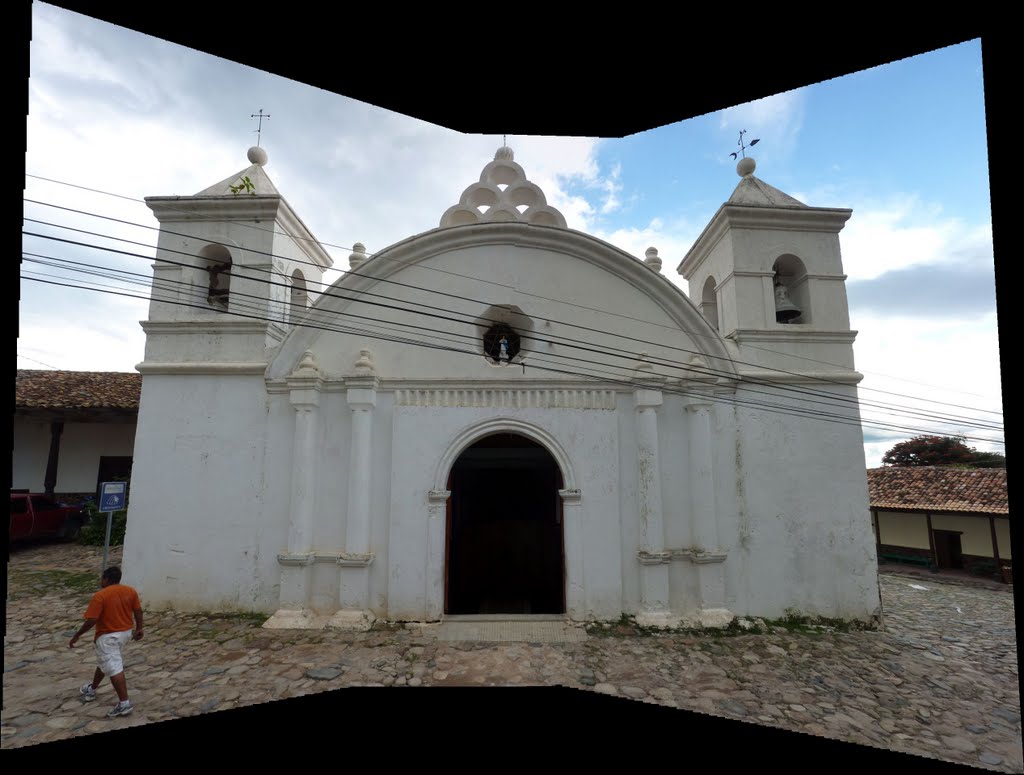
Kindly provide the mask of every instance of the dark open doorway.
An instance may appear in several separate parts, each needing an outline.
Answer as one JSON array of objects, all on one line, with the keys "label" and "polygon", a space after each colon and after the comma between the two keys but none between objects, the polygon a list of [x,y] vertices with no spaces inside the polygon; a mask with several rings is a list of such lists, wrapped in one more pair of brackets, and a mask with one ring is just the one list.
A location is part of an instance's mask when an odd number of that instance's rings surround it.
[{"label": "dark open doorway", "polygon": [[939,568],[958,569],[963,569],[961,533],[957,531],[933,530],[937,564]]},{"label": "dark open doorway", "polygon": [[559,466],[545,448],[517,434],[496,434],[485,438],[465,450],[452,467],[449,484],[451,494],[447,528],[445,613],[450,614],[557,614],[565,612],[564,551],[561,500],[558,491],[563,485]]}]

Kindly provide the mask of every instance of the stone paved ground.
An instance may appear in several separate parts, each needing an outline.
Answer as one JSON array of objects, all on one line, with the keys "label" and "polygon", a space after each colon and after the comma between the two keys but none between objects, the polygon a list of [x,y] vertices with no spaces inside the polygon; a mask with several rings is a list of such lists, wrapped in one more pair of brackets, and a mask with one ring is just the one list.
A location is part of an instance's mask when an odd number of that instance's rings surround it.
[{"label": "stone paved ground", "polygon": [[137,710],[130,716],[110,721],[103,716],[115,699],[109,683],[102,685],[97,703],[81,704],[77,691],[95,667],[89,642],[72,651],[66,647],[98,578],[101,549],[41,543],[10,550],[1,747],[13,748],[351,686],[562,686],[690,710],[1006,772],[1023,772],[1019,688],[1012,589],[998,585],[977,585],[886,574],[881,577],[886,623],[885,632],[844,632],[773,628],[766,634],[648,636],[605,630],[581,643],[549,644],[444,642],[416,629],[397,628],[357,634],[263,630],[253,618],[192,615],[147,611],[145,641],[130,644],[126,653],[129,688]]}]

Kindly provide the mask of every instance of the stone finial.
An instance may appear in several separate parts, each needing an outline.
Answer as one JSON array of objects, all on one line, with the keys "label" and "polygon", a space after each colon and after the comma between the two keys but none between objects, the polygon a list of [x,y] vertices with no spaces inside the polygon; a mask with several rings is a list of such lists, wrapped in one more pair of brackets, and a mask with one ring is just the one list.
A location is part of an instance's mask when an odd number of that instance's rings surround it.
[{"label": "stone finial", "polygon": [[319,376],[320,371],[316,357],[312,351],[308,350],[304,353],[298,365],[293,372],[293,376],[302,377],[314,377]]},{"label": "stone finial", "polygon": [[514,153],[512,149],[505,144],[496,151],[494,159],[496,161],[514,161]]},{"label": "stone finial", "polygon": [[635,370],[640,376],[648,376],[653,374],[653,365],[647,360],[648,356],[648,352],[641,352],[636,363]]},{"label": "stone finial", "polygon": [[653,270],[660,273],[662,266],[662,260],[658,255],[658,249],[654,247],[649,247],[645,252],[646,257],[644,263]]},{"label": "stone finial", "polygon": [[361,243],[356,242],[353,246],[353,252],[350,254],[349,259],[350,268],[354,270],[368,259],[365,246]]},{"label": "stone finial", "polygon": [[711,372],[706,360],[699,354],[694,354],[689,360],[689,370],[691,373],[690,379],[714,380],[714,376]]},{"label": "stone finial", "polygon": [[250,147],[247,153],[247,157],[250,163],[259,165],[260,166],[265,166],[268,160],[268,156],[265,150],[257,146]]},{"label": "stone finial", "polygon": [[744,177],[753,174],[756,167],[756,161],[751,157],[744,157],[746,158],[741,158],[737,164],[736,171],[739,176]]},{"label": "stone finial", "polygon": [[355,364],[356,372],[362,374],[376,374],[376,369],[373,361],[371,349],[360,349],[360,356]]}]

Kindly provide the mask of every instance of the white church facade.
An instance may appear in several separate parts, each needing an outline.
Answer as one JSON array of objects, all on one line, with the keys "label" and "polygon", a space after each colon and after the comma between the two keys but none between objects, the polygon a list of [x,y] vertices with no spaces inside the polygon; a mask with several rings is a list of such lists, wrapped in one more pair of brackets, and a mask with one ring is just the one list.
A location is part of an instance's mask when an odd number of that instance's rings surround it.
[{"label": "white church facade", "polygon": [[592,236],[573,231],[504,146],[434,228],[369,256],[356,244],[348,270],[329,288],[319,284],[333,261],[266,176],[266,153],[250,149],[251,166],[192,197],[153,197],[146,200],[161,225],[147,335],[124,561],[125,575],[151,606],[191,610],[246,610],[270,613],[270,627],[367,627],[375,620],[431,622],[458,615],[562,615],[573,621],[614,620],[626,614],[649,626],[723,626],[738,616],[781,617],[790,613],[876,623],[880,605],[861,428],[811,413],[857,415],[857,382],[838,235],[852,211],[806,206],[756,178],[752,159],[740,161],[740,183],[679,265],[689,297],[664,276],[656,249],[641,260]]}]

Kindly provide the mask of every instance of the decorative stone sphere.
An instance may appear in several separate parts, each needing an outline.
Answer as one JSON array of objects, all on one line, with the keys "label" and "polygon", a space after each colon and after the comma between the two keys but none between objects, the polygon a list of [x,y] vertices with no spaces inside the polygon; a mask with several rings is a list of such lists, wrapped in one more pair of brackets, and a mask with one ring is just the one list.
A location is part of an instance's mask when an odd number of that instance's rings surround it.
[{"label": "decorative stone sphere", "polygon": [[744,177],[753,173],[756,167],[756,164],[754,159],[750,157],[746,157],[741,159],[738,163],[736,169],[739,176]]},{"label": "decorative stone sphere", "polygon": [[514,161],[514,154],[512,149],[507,146],[502,146],[497,151],[494,157],[496,161]]},{"label": "decorative stone sphere", "polygon": [[365,246],[361,243],[356,242],[353,246],[353,252],[350,254],[349,259],[350,268],[355,269],[367,260],[368,260],[368,256],[365,251]]},{"label": "decorative stone sphere", "polygon": [[654,247],[650,247],[646,250],[645,257],[645,264],[654,270],[660,272],[662,265],[662,260],[658,255],[658,250]]},{"label": "decorative stone sphere", "polygon": [[249,149],[247,153],[247,158],[251,163],[263,166],[268,162],[268,154],[261,147],[254,146]]}]

